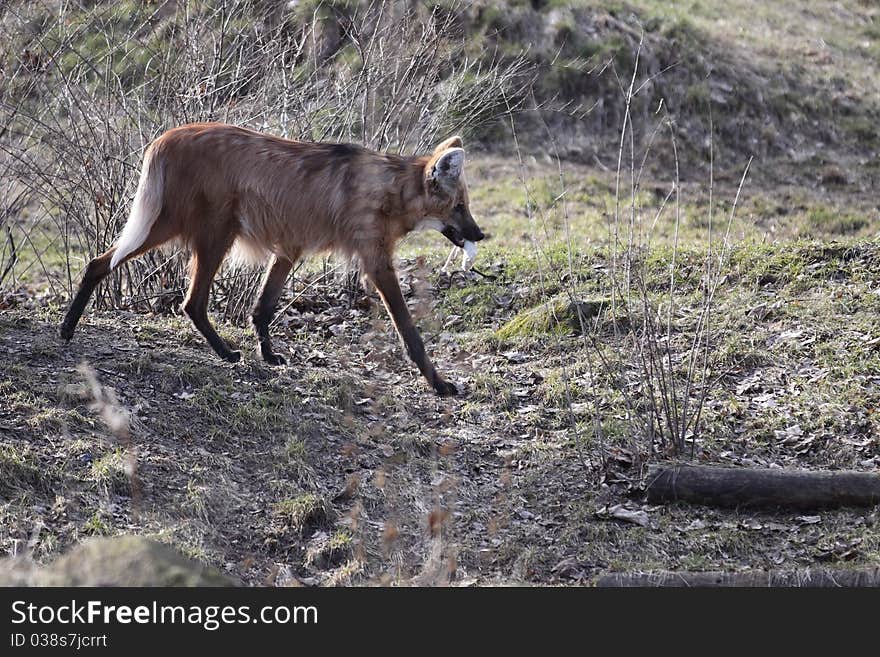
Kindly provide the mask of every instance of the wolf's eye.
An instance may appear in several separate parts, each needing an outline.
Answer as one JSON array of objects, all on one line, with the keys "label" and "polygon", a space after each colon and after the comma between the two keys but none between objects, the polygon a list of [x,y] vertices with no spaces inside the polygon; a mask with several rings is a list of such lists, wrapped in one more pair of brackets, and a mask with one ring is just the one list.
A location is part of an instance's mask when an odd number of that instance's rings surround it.
[{"label": "wolf's eye", "polygon": [[465,209],[465,207],[463,203],[459,203],[454,207],[454,211],[462,213],[464,213]]}]

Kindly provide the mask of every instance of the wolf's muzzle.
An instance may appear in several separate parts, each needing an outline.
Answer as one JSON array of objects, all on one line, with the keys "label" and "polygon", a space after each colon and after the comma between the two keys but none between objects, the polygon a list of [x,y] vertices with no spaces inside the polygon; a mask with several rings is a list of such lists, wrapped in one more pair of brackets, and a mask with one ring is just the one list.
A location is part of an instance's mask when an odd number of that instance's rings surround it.
[{"label": "wolf's muzzle", "polygon": [[468,226],[463,230],[451,225],[446,225],[441,232],[444,236],[456,246],[462,247],[466,241],[477,242],[485,239],[485,234],[475,225],[472,227]]}]

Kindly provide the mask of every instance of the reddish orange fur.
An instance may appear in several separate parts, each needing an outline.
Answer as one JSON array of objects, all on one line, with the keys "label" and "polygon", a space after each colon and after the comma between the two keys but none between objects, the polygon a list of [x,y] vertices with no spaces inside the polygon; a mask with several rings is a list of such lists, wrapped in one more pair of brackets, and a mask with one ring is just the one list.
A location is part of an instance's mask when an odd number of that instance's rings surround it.
[{"label": "reddish orange fur", "polygon": [[[207,298],[211,280],[233,243],[237,241],[247,252],[273,260],[253,316],[264,358],[273,365],[284,361],[271,350],[267,326],[290,267],[302,256],[329,250],[356,258],[378,289],[412,358],[440,395],[455,390],[438,376],[426,354],[404,303],[392,265],[393,251],[401,238],[421,225],[441,229],[455,243],[484,237],[469,213],[467,191],[461,171],[463,156],[460,138],[450,138],[428,156],[409,157],[380,153],[357,146],[293,141],[235,126],[207,123],[187,125],[167,131],[149,146],[141,187],[150,190],[142,195],[140,187],[130,221],[143,223],[126,227],[135,243],[120,244],[119,257],[112,259],[116,247],[92,261],[61,328],[62,336],[69,339],[94,287],[109,272],[111,261],[123,262],[174,238],[182,241],[192,250],[192,283],[183,308],[221,357],[234,362],[239,357],[216,333],[207,318]],[[140,202],[151,193],[149,204]]]},{"label": "reddish orange fur", "polygon": [[173,224],[175,232],[190,245],[206,230],[227,232],[246,242],[252,250],[288,255],[333,251],[360,258],[365,270],[392,251],[397,241],[413,228],[419,216],[442,208],[428,208],[424,194],[423,174],[426,158],[407,158],[332,144],[297,142],[228,125],[194,124],[167,131],[151,145],[152,155],[165,166],[165,206],[159,222]]}]

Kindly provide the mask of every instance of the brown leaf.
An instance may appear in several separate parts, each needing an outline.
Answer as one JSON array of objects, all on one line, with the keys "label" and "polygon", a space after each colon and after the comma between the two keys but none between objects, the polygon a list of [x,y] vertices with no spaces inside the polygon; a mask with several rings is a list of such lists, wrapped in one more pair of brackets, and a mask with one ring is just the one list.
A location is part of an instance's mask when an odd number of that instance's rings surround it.
[{"label": "brown leaf", "polygon": [[431,535],[435,537],[439,535],[443,524],[449,516],[449,511],[440,507],[436,507],[429,513],[428,520],[428,524]]},{"label": "brown leaf", "polygon": [[451,440],[445,442],[440,446],[439,451],[440,455],[445,457],[449,456],[455,452],[457,447],[456,443]]},{"label": "brown leaf", "polygon": [[382,539],[385,546],[390,548],[393,543],[399,538],[399,531],[397,525],[391,521],[386,521],[383,528]]}]

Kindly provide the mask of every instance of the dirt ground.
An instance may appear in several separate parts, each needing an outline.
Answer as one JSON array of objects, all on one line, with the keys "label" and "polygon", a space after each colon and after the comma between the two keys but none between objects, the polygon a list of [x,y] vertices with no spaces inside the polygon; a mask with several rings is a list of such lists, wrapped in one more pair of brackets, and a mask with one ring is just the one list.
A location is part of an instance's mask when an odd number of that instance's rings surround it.
[{"label": "dirt ground", "polygon": [[[177,50],[193,17],[219,72],[236,59],[216,47],[230,22],[165,6],[157,20],[129,25],[150,3],[90,3],[70,10],[57,53],[54,8],[31,2],[0,20],[9,67],[4,158],[19,158],[2,180],[0,267],[0,553],[48,561],[92,535],[139,534],[157,539],[250,585],[591,584],[602,573],[872,567],[880,564],[880,508],[796,512],[645,504],[646,466],[672,458],[717,465],[879,472],[880,466],[880,142],[879,9],[866,0],[658,2],[465,3],[466,55],[476,61],[528,50],[539,71],[528,109],[466,137],[471,210],[491,238],[480,244],[476,273],[439,274],[449,246],[434,231],[412,235],[398,250],[403,292],[440,372],[461,387],[460,397],[437,399],[406,356],[375,293],[345,293],[340,280],[299,269],[283,298],[272,336],[289,365],[272,369],[260,361],[251,329],[226,319],[244,316],[251,297],[234,294],[236,275],[214,283],[211,312],[221,336],[243,349],[241,363],[221,362],[178,309],[186,284],[184,258],[157,259],[99,289],[102,310],[90,305],[71,343],[57,337],[65,307],[87,258],[107,248],[129,203],[140,154],[130,137],[71,140],[135,121],[140,132],[169,119],[147,94],[151,83],[167,89],[173,117],[215,115],[256,126],[266,108],[286,126],[287,117],[259,84],[203,84],[203,70],[182,71],[181,86],[140,81],[162,58],[177,64]],[[656,346],[676,381],[686,380],[712,261],[722,244],[731,248],[721,264],[705,350],[710,366],[694,370],[707,397],[683,453],[675,454],[639,429],[650,397],[640,360],[646,317],[666,318]],[[112,71],[130,83],[111,108],[112,89],[97,77],[77,105],[109,113],[70,113],[71,79],[92,80],[93,71]],[[573,329],[553,316],[575,296],[599,309],[590,332]],[[339,33],[327,60],[329,80],[355,67],[358,55]],[[630,295],[642,283],[636,319],[608,315],[609,289]],[[636,278],[612,281],[613,248],[637,266]],[[247,60],[258,20],[232,21]],[[290,75],[273,54],[264,61],[267,82]],[[322,18],[318,43],[338,28],[335,10]],[[321,102],[303,124],[317,128],[330,115]],[[327,94],[325,78],[317,76],[316,98]],[[629,100],[623,92],[630,79],[639,91]],[[311,12],[309,3],[291,3],[292,12]],[[365,2],[343,2],[341,16]],[[113,304],[155,313],[108,310]]]},{"label": "dirt ground", "polygon": [[[817,565],[862,565],[880,562],[877,508],[799,513],[645,505],[642,500],[645,448],[620,427],[625,409],[599,401],[604,440],[590,433],[596,400],[578,387],[588,378],[583,343],[574,336],[530,336],[517,342],[492,341],[444,307],[448,283],[434,276],[419,296],[418,265],[405,261],[401,272],[411,305],[431,329],[423,331],[438,367],[464,390],[456,399],[435,398],[403,354],[380,305],[367,295],[353,303],[317,292],[284,313],[273,333],[290,365],[271,370],[258,359],[251,332],[219,323],[224,336],[245,348],[242,363],[219,362],[185,318],[88,311],[69,345],[56,336],[60,309],[25,300],[0,312],[0,549],[46,560],[87,536],[137,533],[159,538],[251,585],[583,583],[610,571],[771,569]],[[868,245],[854,250],[801,252],[811,282],[779,273],[755,284],[746,271],[728,286],[725,302],[753,308],[718,334],[738,337],[725,376],[707,401],[706,428],[696,447],[697,461],[739,465],[876,469],[880,458],[877,426],[876,311],[877,249]],[[452,284],[460,292],[491,287],[501,315],[515,314],[496,286],[472,274]],[[79,366],[85,362],[115,400],[98,407]],[[848,304],[850,311],[830,323],[831,303]],[[113,409],[130,413],[129,438]],[[563,374],[576,397],[569,405],[560,382]],[[787,298],[783,308],[754,300]]]}]

